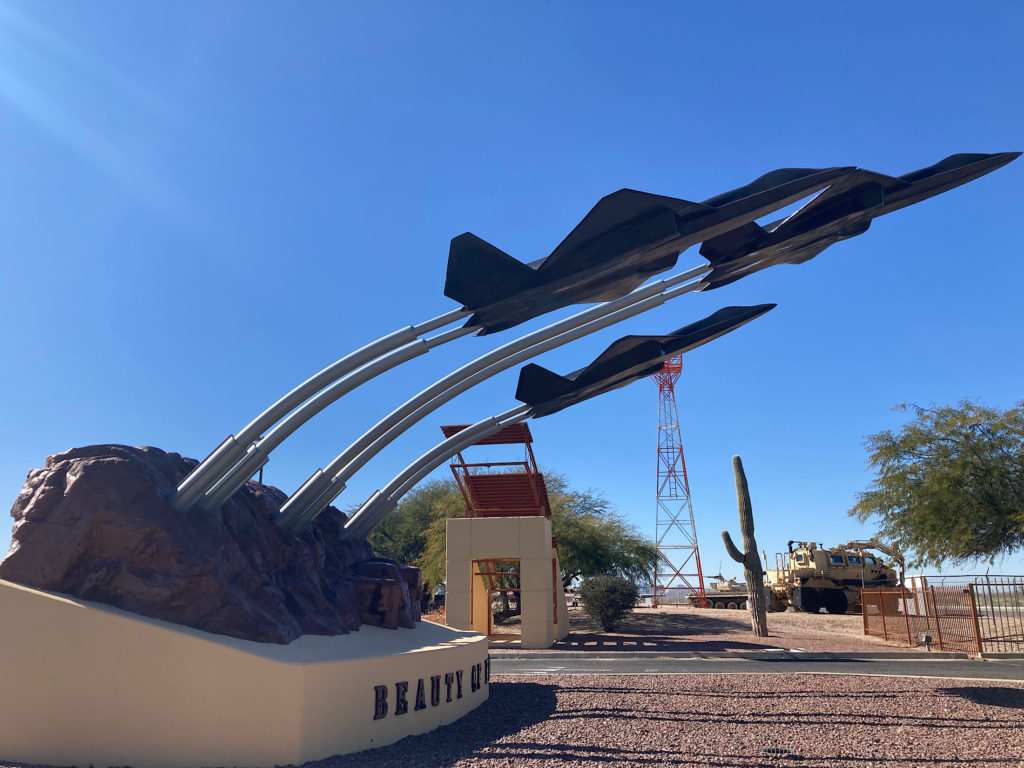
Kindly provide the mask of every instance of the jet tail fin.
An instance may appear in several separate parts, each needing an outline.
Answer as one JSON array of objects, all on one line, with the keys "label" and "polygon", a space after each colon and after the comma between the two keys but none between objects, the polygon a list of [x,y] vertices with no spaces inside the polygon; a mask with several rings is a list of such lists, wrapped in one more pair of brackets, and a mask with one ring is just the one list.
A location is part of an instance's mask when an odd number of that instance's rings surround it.
[{"label": "jet tail fin", "polygon": [[448,261],[444,295],[461,303],[469,309],[481,308],[522,290],[535,280],[535,271],[494,246],[471,233],[465,233],[452,239]]},{"label": "jet tail fin", "polygon": [[572,389],[572,382],[566,378],[536,364],[531,363],[523,367],[520,371],[515,399],[532,406],[552,400],[565,394]]}]

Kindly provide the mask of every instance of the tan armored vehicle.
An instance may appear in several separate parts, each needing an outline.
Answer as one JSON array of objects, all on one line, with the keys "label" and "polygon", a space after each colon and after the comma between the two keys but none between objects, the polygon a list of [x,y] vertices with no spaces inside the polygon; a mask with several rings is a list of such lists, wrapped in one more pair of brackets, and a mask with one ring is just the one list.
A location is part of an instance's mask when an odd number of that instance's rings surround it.
[{"label": "tan armored vehicle", "polygon": [[[851,541],[846,544],[827,549],[813,542],[789,541],[787,553],[776,554],[776,568],[766,571],[766,586],[770,589],[769,610],[781,611],[791,606],[803,612],[818,613],[822,607],[832,614],[841,614],[860,607],[861,588],[896,588],[903,584],[904,559],[899,552],[876,541]],[[878,557],[877,551],[891,557],[891,564]]]},{"label": "tan armored vehicle", "polygon": [[[711,577],[708,588],[705,592],[706,607],[722,609],[746,609],[748,596],[745,583],[738,582],[734,579],[726,579],[722,574]],[[696,607],[700,607],[700,596],[691,593],[688,597],[690,604]]]}]

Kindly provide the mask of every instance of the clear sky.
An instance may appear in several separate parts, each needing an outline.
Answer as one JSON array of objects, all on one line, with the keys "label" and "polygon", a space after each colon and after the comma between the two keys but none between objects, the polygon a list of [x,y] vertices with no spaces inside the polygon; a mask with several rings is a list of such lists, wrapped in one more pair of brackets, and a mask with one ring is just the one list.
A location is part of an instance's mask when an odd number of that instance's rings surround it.
[{"label": "clear sky", "polygon": [[[376,337],[457,307],[442,294],[449,239],[469,230],[525,262],[545,256],[600,197],[624,187],[700,201],[778,167],[852,165],[897,176],[956,153],[1024,150],[1024,5],[1018,2],[694,3],[142,3],[0,2],[0,230],[3,240],[0,280],[0,501],[13,503],[28,471],[54,452],[99,442],[152,445],[200,458],[304,377]],[[688,356],[677,393],[704,571],[739,574],[721,546],[720,529],[738,530],[730,456],[742,455],[751,487],[759,545],[772,554],[792,538],[837,543],[871,534],[846,514],[869,480],[863,437],[906,420],[890,409],[899,402],[948,403],[967,397],[1005,408],[1024,397],[1021,302],[1024,161],[874,223],[866,235],[836,245],[808,264],[773,268],[706,295],[689,295],[538,360],[559,373],[576,370],[625,333],[665,333],[728,305],[778,302],[774,312]],[[577,487],[598,489],[643,532],[654,535],[657,398],[653,383],[642,382],[532,424],[537,458]],[[462,339],[384,376],[327,410],[275,453],[264,478],[289,493],[395,405],[463,362],[571,312],[564,310],[500,335]],[[353,479],[338,505],[355,506],[441,437],[439,424],[471,422],[514,406],[515,372],[510,371],[454,401],[390,447]],[[1024,573],[1024,557],[1011,557],[992,572]],[[679,257],[680,270],[703,262],[695,248]],[[7,524],[0,527],[0,552],[10,542]]]}]

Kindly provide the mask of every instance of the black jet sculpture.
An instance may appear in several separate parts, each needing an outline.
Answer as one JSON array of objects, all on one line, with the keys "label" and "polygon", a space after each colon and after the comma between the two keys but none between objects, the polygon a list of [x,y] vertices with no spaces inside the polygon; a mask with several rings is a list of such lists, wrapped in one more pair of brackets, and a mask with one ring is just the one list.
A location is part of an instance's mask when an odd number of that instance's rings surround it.
[{"label": "black jet sculpture", "polygon": [[533,363],[521,368],[515,398],[531,407],[530,416],[535,418],[551,414],[582,401],[627,385],[635,380],[649,376],[661,370],[666,361],[724,335],[773,309],[776,304],[764,304],[746,307],[726,307],[703,319],[662,336],[626,336],[615,341],[593,363],[564,377]]},{"label": "black jet sculpture", "polygon": [[699,252],[714,267],[702,280],[708,290],[724,286],[749,274],[779,263],[798,264],[809,260],[836,242],[862,234],[869,228],[872,219],[926,199],[973,180],[1007,164],[1019,156],[1019,151],[991,154],[955,154],[934,165],[897,177],[859,169],[838,180],[814,199],[791,216],[763,227],[751,222],[704,242]]},{"label": "black jet sculpture", "polygon": [[[828,169],[783,169],[765,175],[748,185],[698,204],[624,189],[603,199],[543,263],[527,267],[472,235],[466,234],[452,241],[445,293],[467,306],[384,336],[322,369],[273,403],[240,431],[228,437],[176,487],[171,504],[181,512],[197,503],[209,512],[221,507],[268,459],[277,446],[328,405],[374,377],[430,349],[472,333],[485,334],[509,328],[550,311],[575,303],[623,298],[647,278],[672,266],[682,249],[776,210],[821,188],[853,168]],[[323,492],[330,478],[320,476],[314,485],[306,485],[282,507],[281,525],[290,524]],[[624,309],[624,305],[592,308],[593,315],[578,314],[563,331]],[[689,271],[649,287],[661,292],[673,281],[690,280]],[[429,338],[420,337],[469,316],[464,325]],[[533,339],[532,335],[519,338],[513,345]],[[551,337],[562,331],[548,326]],[[336,461],[350,459],[347,450]],[[633,296],[635,306],[646,297]],[[514,352],[505,344],[504,355]],[[707,266],[695,268],[702,274]]]},{"label": "black jet sculpture", "polygon": [[601,199],[549,256],[526,265],[469,232],[452,239],[444,293],[474,313],[465,326],[481,326],[480,335],[503,330],[550,311],[570,304],[609,301],[624,296],[652,276],[674,267],[680,253],[698,242],[709,240],[799,200],[855,170],[852,166],[821,169],[786,168],[767,173],[745,186],[698,203],[624,188]]}]

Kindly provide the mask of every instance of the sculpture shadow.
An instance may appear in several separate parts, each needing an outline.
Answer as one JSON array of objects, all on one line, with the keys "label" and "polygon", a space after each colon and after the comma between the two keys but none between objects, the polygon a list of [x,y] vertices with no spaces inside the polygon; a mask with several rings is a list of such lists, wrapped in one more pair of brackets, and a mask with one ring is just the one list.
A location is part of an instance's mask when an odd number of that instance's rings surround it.
[{"label": "sculpture shadow", "polygon": [[459,760],[472,757],[483,749],[494,746],[495,742],[551,717],[557,711],[556,685],[521,682],[491,682],[488,701],[454,723],[425,734],[405,738],[392,745],[348,755],[335,756],[304,764],[302,768],[369,768],[402,765],[420,768],[438,768],[451,765]]},{"label": "sculpture shadow", "polygon": [[980,705],[1017,709],[1024,709],[1024,689],[1000,686],[958,686],[939,689],[939,693],[963,698]]}]

